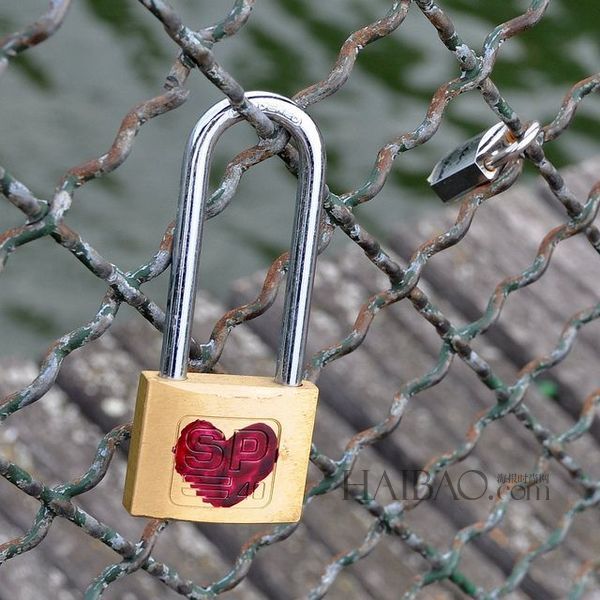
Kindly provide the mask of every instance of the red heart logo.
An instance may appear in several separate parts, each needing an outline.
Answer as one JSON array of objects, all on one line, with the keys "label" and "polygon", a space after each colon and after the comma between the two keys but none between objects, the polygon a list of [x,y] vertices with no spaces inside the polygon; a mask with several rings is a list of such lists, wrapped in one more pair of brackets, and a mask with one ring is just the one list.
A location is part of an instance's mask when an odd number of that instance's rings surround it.
[{"label": "red heart logo", "polygon": [[236,431],[229,439],[225,439],[223,432],[206,420],[196,420],[184,427],[173,450],[175,454],[175,469],[204,501],[216,507],[231,507],[252,495],[260,482],[272,472],[278,457],[278,440],[272,428],[263,423],[256,423]]}]

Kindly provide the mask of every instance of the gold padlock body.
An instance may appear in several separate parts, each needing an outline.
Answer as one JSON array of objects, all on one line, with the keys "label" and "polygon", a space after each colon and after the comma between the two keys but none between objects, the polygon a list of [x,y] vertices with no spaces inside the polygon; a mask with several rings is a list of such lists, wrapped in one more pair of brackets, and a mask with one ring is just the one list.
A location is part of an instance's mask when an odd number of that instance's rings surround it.
[{"label": "gold padlock body", "polygon": [[157,371],[143,371],[140,377],[128,462],[123,504],[135,516],[203,522],[234,523],[288,523],[300,521],[319,389],[307,380],[298,387],[281,386],[267,377],[190,373],[185,381],[160,378]]}]

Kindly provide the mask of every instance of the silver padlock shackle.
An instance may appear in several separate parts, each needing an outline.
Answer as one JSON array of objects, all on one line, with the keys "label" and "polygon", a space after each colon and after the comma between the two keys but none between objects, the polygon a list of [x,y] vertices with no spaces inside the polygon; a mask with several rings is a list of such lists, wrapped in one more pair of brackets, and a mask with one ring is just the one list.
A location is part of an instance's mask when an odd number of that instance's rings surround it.
[{"label": "silver padlock shackle", "polygon": [[[247,97],[272,119],[284,127],[295,141],[300,157],[295,219],[287,275],[283,323],[278,354],[275,381],[285,385],[297,386],[301,384],[312,289],[316,260],[322,195],[325,181],[325,156],[322,138],[314,121],[300,108],[289,99],[273,93],[257,91],[246,93]],[[186,378],[188,357],[196,291],[197,274],[208,195],[208,182],[214,148],[222,133],[243,118],[231,107],[228,99],[218,103],[204,114],[193,129],[188,141],[183,160],[178,211],[173,243],[173,254],[160,366],[160,376],[180,380]]]}]

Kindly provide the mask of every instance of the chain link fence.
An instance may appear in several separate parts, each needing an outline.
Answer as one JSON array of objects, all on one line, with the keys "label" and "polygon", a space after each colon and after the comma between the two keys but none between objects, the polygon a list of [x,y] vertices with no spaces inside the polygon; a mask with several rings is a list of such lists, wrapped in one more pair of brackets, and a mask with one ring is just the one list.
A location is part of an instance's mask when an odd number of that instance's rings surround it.
[{"label": "chain link fence", "polygon": [[[424,366],[423,375],[402,385],[390,403],[388,417],[349,439],[342,457],[328,457],[313,446],[311,459],[323,478],[307,492],[306,503],[318,503],[320,497],[340,488],[362,450],[394,434],[414,397],[441,382],[457,359],[471,369],[496,403],[472,423],[464,440],[450,452],[431,459],[416,482],[414,499],[381,504],[364,490],[352,491],[353,499],[372,518],[361,544],[330,560],[317,586],[307,592],[309,599],[322,598],[335,583],[340,572],[368,555],[378,544],[391,537],[425,559],[429,566],[403,594],[406,599],[418,597],[433,583],[447,580],[468,597],[489,599],[510,596],[520,585],[537,558],[559,547],[580,512],[597,509],[600,499],[600,482],[589,475],[569,452],[570,445],[590,430],[600,395],[598,388],[583,401],[579,419],[566,431],[554,431],[535,417],[524,399],[536,378],[567,358],[581,328],[600,317],[600,305],[577,308],[552,351],[525,364],[514,381],[505,381],[474,348],[474,341],[497,322],[509,295],[541,279],[558,245],[574,236],[585,237],[596,252],[600,252],[600,230],[593,224],[600,200],[600,181],[581,203],[546,156],[543,145],[565,133],[582,99],[600,88],[600,73],[573,84],[554,120],[543,127],[543,140],[530,145],[525,157],[541,174],[554,200],[565,210],[564,224],[546,233],[529,268],[498,283],[484,313],[474,322],[459,326],[449,319],[418,284],[424,267],[434,255],[459,243],[466,235],[480,205],[509,188],[520,178],[523,160],[509,164],[495,181],[471,191],[462,199],[454,225],[416,248],[409,263],[401,266],[357,220],[353,209],[374,199],[385,184],[397,156],[431,140],[439,128],[448,105],[462,93],[479,93],[482,101],[518,137],[527,126],[493,82],[493,70],[503,43],[542,22],[550,0],[531,0],[525,11],[490,31],[479,53],[464,42],[442,5],[432,0],[397,0],[381,18],[350,34],[340,49],[336,63],[323,79],[293,96],[296,103],[306,109],[342,89],[363,49],[400,28],[409,10],[421,11],[457,63],[457,75],[434,92],[423,121],[410,131],[395,136],[379,150],[369,176],[359,188],[340,194],[325,190],[320,252],[325,250],[337,228],[363,250],[365,258],[388,278],[389,286],[364,300],[351,331],[339,342],[314,354],[307,366],[307,377],[315,382],[323,368],[359,348],[377,314],[403,299],[414,307],[415,318],[426,319],[440,336],[439,356],[434,365]],[[244,89],[216,58],[216,44],[243,32],[256,0],[237,0],[222,21],[202,29],[190,29],[172,6],[161,0],[138,0],[161,24],[178,54],[165,79],[162,93],[137,105],[125,115],[109,152],[69,169],[48,199],[37,198],[19,178],[0,166],[0,191],[24,216],[23,224],[0,234],[0,264],[4,267],[18,247],[49,236],[108,286],[94,319],[57,339],[42,360],[37,377],[30,384],[4,399],[0,407],[2,421],[42,399],[54,384],[66,356],[102,336],[112,326],[120,306],[125,302],[160,331],[165,317],[160,305],[143,292],[144,284],[162,275],[169,266],[173,224],[169,224],[154,256],[134,271],[125,271],[108,261],[68,224],[68,211],[80,187],[117,169],[128,157],[140,128],[157,116],[176,109],[188,99],[186,80],[195,70],[208,79],[255,129],[260,139],[254,147],[244,150],[227,165],[223,179],[210,198],[209,218],[227,208],[246,170],[276,155],[295,174],[299,158],[286,133],[246,99]],[[472,453],[487,426],[512,414],[540,444],[534,472],[543,476],[553,463],[561,465],[580,494],[543,541],[520,556],[502,585],[486,590],[461,572],[460,561],[466,547],[475,539],[499,527],[512,499],[512,487],[523,482],[510,481],[494,501],[487,517],[457,531],[450,548],[437,548],[409,527],[404,516],[427,500],[428,483]],[[277,526],[249,540],[228,572],[207,586],[182,578],[175,565],[159,563],[151,554],[168,522],[150,519],[140,540],[130,540],[79,507],[75,499],[101,483],[119,446],[128,439],[131,424],[124,424],[105,435],[88,470],[76,479],[50,487],[7,457],[0,457],[0,474],[18,489],[39,501],[39,511],[25,534],[0,544],[1,563],[33,549],[42,542],[57,518],[66,519],[113,550],[119,558],[90,581],[85,598],[99,598],[110,584],[141,569],[189,599],[214,598],[241,583],[261,549],[291,537],[298,525]],[[198,372],[215,369],[232,330],[266,311],[273,303],[286,273],[287,254],[272,262],[257,300],[227,312],[217,321],[209,342],[193,344],[190,366]],[[29,50],[57,32],[68,12],[72,0],[51,0],[49,9],[36,23],[0,40],[0,75],[15,55]],[[570,584],[569,598],[583,598],[600,575],[600,559],[591,555]]]}]

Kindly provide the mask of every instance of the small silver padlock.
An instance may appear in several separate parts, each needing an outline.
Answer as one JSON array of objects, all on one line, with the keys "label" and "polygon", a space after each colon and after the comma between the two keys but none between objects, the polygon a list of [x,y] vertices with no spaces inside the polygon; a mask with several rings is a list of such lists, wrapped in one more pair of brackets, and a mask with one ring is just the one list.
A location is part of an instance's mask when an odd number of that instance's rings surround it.
[{"label": "small silver padlock", "polygon": [[539,123],[534,121],[528,127],[524,135],[519,139],[514,138],[504,123],[498,123],[485,132],[472,138],[451,152],[437,163],[427,181],[443,202],[448,202],[483,184],[492,181],[497,178],[502,168],[508,161],[521,155],[536,139],[540,131],[541,127]]}]

